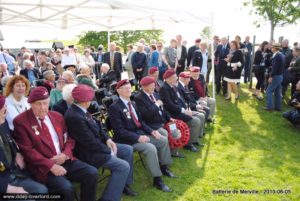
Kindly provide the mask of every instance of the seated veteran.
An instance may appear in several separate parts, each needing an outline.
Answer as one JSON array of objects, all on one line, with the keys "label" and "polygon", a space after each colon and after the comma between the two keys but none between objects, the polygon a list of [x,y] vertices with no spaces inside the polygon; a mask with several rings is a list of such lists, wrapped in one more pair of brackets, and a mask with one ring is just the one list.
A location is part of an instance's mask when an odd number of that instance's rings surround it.
[{"label": "seated veteran", "polygon": [[204,106],[208,106],[210,110],[208,120],[213,118],[215,114],[216,100],[213,98],[210,97],[209,98],[207,85],[204,77],[201,73],[200,75],[200,68],[198,67],[191,67],[190,69],[191,75],[191,79],[188,86],[189,90],[194,92],[192,95],[197,102],[199,102],[199,104]]},{"label": "seated veteran", "polygon": [[158,67],[151,67],[149,70],[149,76],[154,78],[155,82],[155,92],[158,93],[160,88],[162,85],[163,84],[161,80],[159,80],[159,71]]},{"label": "seated veteran", "polygon": [[[199,137],[202,137],[204,133],[205,123],[206,119],[205,118],[206,114],[209,113],[209,109],[202,106],[198,104],[197,103],[190,95],[190,92],[188,88],[187,88],[189,81],[190,83],[191,76],[189,72],[181,72],[179,75],[179,80],[177,84],[177,89],[181,98],[185,101],[185,103],[192,111],[194,116],[200,119],[201,123]],[[197,144],[199,143],[194,143]]]},{"label": "seated veteran", "polygon": [[97,83],[98,87],[101,88],[105,88],[109,91],[110,90],[110,86],[112,83],[117,81],[117,75],[113,69],[112,71],[107,63],[103,63],[101,66],[100,71],[100,76],[96,83]]},{"label": "seated veteran", "polygon": [[[166,130],[163,128],[165,123],[166,123],[170,121],[175,122],[175,118],[174,120],[163,107],[163,102],[161,101],[158,93],[154,92],[155,88],[155,79],[149,76],[142,78],[140,84],[142,88],[139,93],[135,96],[135,100],[137,107],[141,114],[141,116],[144,122],[153,129],[157,130],[164,136],[168,138],[168,134]],[[184,156],[180,153],[179,153],[178,149],[173,149],[175,150],[171,150],[173,158],[174,157],[184,158]],[[166,175],[170,174],[171,177],[176,175],[171,174],[166,168],[165,176]]]},{"label": "seated veteran", "polygon": [[98,184],[98,172],[96,168],[76,159],[73,155],[73,150],[75,143],[73,139],[68,136],[63,116],[56,112],[48,111],[50,99],[47,89],[43,87],[37,87],[32,90],[28,98],[28,102],[31,106],[31,109],[24,112],[17,116],[13,121],[14,127],[14,137],[23,155],[27,165],[27,168],[36,180],[45,184],[48,188],[49,193],[53,193],[62,194],[64,201],[72,201],[74,197],[74,191],[71,182],[79,182],[81,186],[80,200],[85,201],[95,201],[97,182]]},{"label": "seated veteran", "polygon": [[117,142],[132,145],[134,150],[140,152],[145,156],[146,164],[153,178],[153,185],[160,190],[167,192],[171,192],[171,189],[166,185],[164,183],[161,177],[163,173],[168,172],[166,167],[172,163],[171,159],[170,150],[167,137],[163,136],[158,131],[151,128],[146,124],[142,120],[141,116],[137,108],[133,102],[131,102],[130,97],[132,93],[131,88],[131,83],[127,80],[122,80],[118,82],[116,88],[119,95],[118,100],[113,103],[109,108],[109,115],[111,120],[113,120],[112,126],[114,133],[114,140]]},{"label": "seated veteran", "polygon": [[0,96],[0,194],[4,193],[15,194],[28,194],[32,193],[37,194],[44,194],[49,192],[46,186],[37,182],[30,178],[29,174],[25,168],[25,162],[23,157],[14,140],[12,139],[11,134],[7,121],[5,120],[6,112],[5,97]]},{"label": "seated veteran", "polygon": [[79,84],[84,84],[89,86],[93,88],[93,89],[97,89],[98,88],[94,82],[94,81],[91,76],[91,68],[84,63],[81,63],[80,66],[80,74],[77,75],[76,79]]},{"label": "seated veteran", "polygon": [[83,161],[97,168],[106,168],[111,171],[111,175],[102,195],[102,200],[106,200],[119,201],[123,192],[128,195],[134,196],[138,194],[129,187],[133,180],[133,148],[129,145],[114,143],[107,133],[101,128],[101,123],[97,120],[93,119],[92,115],[87,110],[95,94],[93,89],[86,85],[81,84],[74,88],[72,92],[72,95],[74,102],[68,110],[65,115],[66,124],[71,137],[75,139],[76,143],[74,151],[74,155]]},{"label": "seated veteran", "polygon": [[170,69],[165,72],[163,77],[165,81],[159,92],[160,97],[164,104],[164,108],[168,111],[172,118],[179,119],[187,123],[190,129],[190,139],[188,143],[184,148],[193,152],[198,152],[199,150],[194,145],[194,143],[198,143],[198,139],[199,135],[201,132],[201,120],[198,118],[193,116],[193,112],[189,109],[184,101],[181,97],[178,91],[176,86],[177,84],[177,77],[176,72],[172,69]]}]

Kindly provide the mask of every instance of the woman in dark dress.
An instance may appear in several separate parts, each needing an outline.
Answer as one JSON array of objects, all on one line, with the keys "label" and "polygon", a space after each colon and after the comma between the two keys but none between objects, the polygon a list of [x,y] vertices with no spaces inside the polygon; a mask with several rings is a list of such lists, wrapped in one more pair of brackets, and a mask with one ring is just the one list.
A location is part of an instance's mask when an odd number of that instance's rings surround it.
[{"label": "woman in dark dress", "polygon": [[239,45],[237,41],[231,41],[230,46],[230,51],[226,58],[224,59],[227,63],[227,67],[226,65],[224,80],[227,81],[227,87],[228,91],[227,95],[226,100],[230,100],[231,99],[231,95],[232,91],[235,95],[235,98],[238,99],[239,97],[238,91],[237,89],[237,85],[240,81],[242,69],[244,61],[242,52],[239,49]]},{"label": "woman in dark dress", "polygon": [[267,69],[271,64],[271,61],[272,53],[269,48],[269,43],[266,41],[264,41],[260,46],[258,50],[255,53],[253,69],[253,71],[255,75],[257,80],[256,89],[253,94],[253,96],[256,96],[258,100],[262,100],[263,98],[260,94],[260,92],[264,90],[264,87],[265,73]]}]

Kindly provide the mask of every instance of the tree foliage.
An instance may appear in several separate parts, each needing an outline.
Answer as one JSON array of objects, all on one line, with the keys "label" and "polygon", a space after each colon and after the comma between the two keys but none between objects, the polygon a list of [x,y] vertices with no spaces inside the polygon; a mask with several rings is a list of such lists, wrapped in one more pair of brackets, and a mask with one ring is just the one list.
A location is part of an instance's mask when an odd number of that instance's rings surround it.
[{"label": "tree foliage", "polygon": [[[271,40],[273,39],[274,35],[274,31],[275,27],[280,26],[284,26],[284,25],[296,23],[300,18],[300,1],[298,0],[248,0],[244,2],[245,7],[246,6],[251,6],[254,10],[251,11],[262,17],[264,21],[269,21],[271,26]],[[259,26],[261,25],[257,22],[255,23]]]},{"label": "tree foliage", "polygon": [[[161,40],[163,36],[163,31],[161,30],[138,30],[134,31],[114,31],[110,33],[110,41],[112,41],[116,42],[118,46],[120,46],[126,53],[126,46],[129,44],[134,44],[140,40],[138,39],[144,38],[147,43],[148,43],[152,40]],[[107,51],[108,46],[107,42],[108,32],[103,31],[99,32],[95,31],[88,31],[79,36],[79,41],[78,43],[84,46],[91,45],[89,46],[98,47],[101,43]]]},{"label": "tree foliage", "polygon": [[211,36],[211,28],[207,26],[203,28],[201,33],[200,34],[200,35],[204,40],[208,42]]}]

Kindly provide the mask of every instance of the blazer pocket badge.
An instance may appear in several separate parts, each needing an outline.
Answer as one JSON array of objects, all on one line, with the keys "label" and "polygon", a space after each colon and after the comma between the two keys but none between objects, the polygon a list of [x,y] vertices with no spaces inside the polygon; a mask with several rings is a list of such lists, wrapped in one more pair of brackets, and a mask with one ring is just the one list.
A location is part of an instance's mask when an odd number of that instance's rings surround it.
[{"label": "blazer pocket badge", "polygon": [[63,135],[64,141],[64,145],[67,141],[68,135],[66,131]]},{"label": "blazer pocket badge", "polygon": [[124,107],[123,111],[128,119],[131,119],[131,116],[129,111],[125,108]]},{"label": "blazer pocket badge", "polygon": [[40,135],[40,133],[37,128],[39,127],[36,125],[34,126],[32,126],[32,128],[34,131],[36,135]]},{"label": "blazer pocket badge", "polygon": [[4,172],[6,169],[4,164],[2,164],[4,163],[0,161],[0,172]]}]

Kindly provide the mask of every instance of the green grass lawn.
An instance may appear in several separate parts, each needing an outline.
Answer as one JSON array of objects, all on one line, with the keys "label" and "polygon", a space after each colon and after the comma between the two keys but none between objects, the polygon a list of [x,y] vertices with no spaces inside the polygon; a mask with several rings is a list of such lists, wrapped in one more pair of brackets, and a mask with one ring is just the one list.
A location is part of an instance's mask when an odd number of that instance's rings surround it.
[{"label": "green grass lawn", "polygon": [[[214,201],[221,200],[246,200],[244,201],[259,200],[273,201],[280,200],[300,200],[300,130],[293,127],[286,120],[282,118],[279,112],[268,113],[260,109],[264,105],[264,101],[260,102],[253,97],[247,87],[242,85],[241,92],[241,96],[239,101],[226,102],[223,97],[217,95],[217,113],[216,124],[207,127],[204,142],[207,145],[198,153],[194,153],[182,151],[187,157],[184,159],[174,159],[171,169],[180,178],[174,179],[164,178],[165,182],[173,189],[173,193],[164,193],[153,188],[151,175],[142,166],[138,161],[134,166],[134,182],[133,187],[140,195],[136,197],[123,196],[122,200],[127,201],[187,201],[210,200]],[[241,194],[239,190],[257,190],[259,194]],[[230,190],[231,194],[214,194],[212,190]],[[102,190],[106,180],[98,187]],[[237,194],[232,193],[233,190],[238,190]],[[100,196],[101,190],[98,191]]]}]

